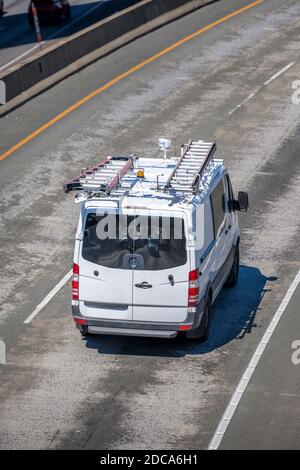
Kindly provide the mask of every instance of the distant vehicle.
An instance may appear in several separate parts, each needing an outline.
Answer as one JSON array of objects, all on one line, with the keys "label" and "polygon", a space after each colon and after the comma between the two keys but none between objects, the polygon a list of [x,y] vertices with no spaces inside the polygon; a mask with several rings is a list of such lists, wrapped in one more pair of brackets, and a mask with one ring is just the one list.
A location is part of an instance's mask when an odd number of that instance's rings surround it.
[{"label": "distant vehicle", "polygon": [[[73,272],[73,294],[72,309],[75,322],[83,336],[94,334],[127,335],[172,338],[182,331],[189,338],[205,340],[208,336],[211,318],[211,307],[223,286],[233,287],[237,283],[239,268],[239,247],[240,235],[237,211],[246,211],[248,207],[248,194],[240,191],[237,200],[234,196],[229,175],[221,159],[213,159],[216,148],[215,142],[192,141],[183,147],[180,160],[165,159],[126,157],[120,156],[110,157],[93,168],[83,170],[80,176],[64,185],[65,192],[80,191],[75,200],[82,203],[75,245]],[[160,148],[170,149],[169,140],[160,138]]]},{"label": "distant vehicle", "polygon": [[34,24],[32,9],[32,5],[33,3],[37,11],[38,17],[41,22],[47,23],[58,23],[64,20],[70,19],[71,15],[71,8],[69,0],[63,0],[59,1],[55,0],[35,0],[30,2],[28,10],[28,20],[30,25]]},{"label": "distant vehicle", "polygon": [[2,16],[4,12],[4,1],[2,0],[0,0],[0,16]]}]

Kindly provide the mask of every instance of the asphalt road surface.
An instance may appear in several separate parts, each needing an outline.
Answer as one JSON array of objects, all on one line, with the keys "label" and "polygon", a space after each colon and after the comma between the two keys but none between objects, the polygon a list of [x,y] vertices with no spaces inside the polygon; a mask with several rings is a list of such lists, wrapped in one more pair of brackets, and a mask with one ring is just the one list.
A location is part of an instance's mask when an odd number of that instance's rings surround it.
[{"label": "asphalt road surface", "polygon": [[[4,0],[4,15],[0,19],[0,72],[27,58],[39,50],[36,39],[35,29],[28,24],[27,13],[30,0]],[[100,20],[116,10],[120,8],[121,0],[71,0],[70,3],[72,7],[71,19],[60,24],[40,24],[43,41],[42,46],[43,50],[50,45]],[[126,0],[129,6],[130,1]]]},{"label": "asphalt road surface", "polygon": [[[1,286],[0,336],[7,346],[7,364],[0,366],[0,448],[137,449],[204,449],[208,447],[229,402],[268,326],[299,270],[300,262],[299,208],[300,192],[300,106],[292,103],[292,83],[300,77],[299,33],[300,29],[300,2],[293,0],[266,0],[234,16],[229,14],[248,4],[249,0],[224,0],[198,10],[126,46],[57,85],[0,120],[0,181],[1,189],[0,240]],[[144,156],[159,156],[156,139],[161,136],[172,138],[178,146],[192,138],[215,139],[230,171],[235,190],[248,190],[252,209],[240,217],[242,233],[240,278],[236,288],[222,290],[214,306],[214,315],[210,339],[203,344],[176,339],[166,340],[117,337],[96,337],[83,340],[75,328],[70,313],[70,287],[68,282],[28,324],[23,323],[70,269],[78,208],[62,190],[63,182],[78,173],[80,168],[99,161],[106,155],[131,152]],[[220,448],[300,448],[299,365],[292,358],[295,341],[300,340],[299,291],[298,286],[273,333],[221,442]],[[220,22],[104,89],[105,84],[173,43],[222,18]],[[97,88],[99,92],[69,113],[59,114]],[[17,149],[6,152],[21,141]]]}]

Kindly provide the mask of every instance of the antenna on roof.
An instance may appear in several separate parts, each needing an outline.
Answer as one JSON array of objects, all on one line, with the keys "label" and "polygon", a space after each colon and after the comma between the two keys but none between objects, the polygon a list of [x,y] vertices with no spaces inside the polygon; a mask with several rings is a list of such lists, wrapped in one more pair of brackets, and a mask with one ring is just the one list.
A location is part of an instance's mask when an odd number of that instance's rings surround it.
[{"label": "antenna on roof", "polygon": [[158,141],[159,148],[164,152],[164,160],[166,160],[167,156],[167,151],[172,149],[172,144],[171,140],[163,138],[159,138]]}]

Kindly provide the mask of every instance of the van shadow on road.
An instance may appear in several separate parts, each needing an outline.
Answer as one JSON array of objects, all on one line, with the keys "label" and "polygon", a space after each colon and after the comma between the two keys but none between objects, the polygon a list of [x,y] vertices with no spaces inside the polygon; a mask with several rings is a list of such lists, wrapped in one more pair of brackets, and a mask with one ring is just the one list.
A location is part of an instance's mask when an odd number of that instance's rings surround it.
[{"label": "van shadow on road", "polygon": [[168,340],[163,339],[141,338],[117,336],[92,336],[85,339],[87,348],[96,349],[100,354],[174,357],[182,357],[186,355],[201,355],[215,350],[237,338],[242,339],[246,335],[251,333],[252,328],[256,326],[255,320],[262,298],[273,290],[265,288],[267,281],[276,281],[277,277],[267,277],[262,274],[258,268],[242,265],[240,269],[239,281],[236,287],[232,289],[228,289],[224,288],[219,295],[213,307],[213,315],[210,335],[208,340],[204,343],[188,340],[181,336]]}]

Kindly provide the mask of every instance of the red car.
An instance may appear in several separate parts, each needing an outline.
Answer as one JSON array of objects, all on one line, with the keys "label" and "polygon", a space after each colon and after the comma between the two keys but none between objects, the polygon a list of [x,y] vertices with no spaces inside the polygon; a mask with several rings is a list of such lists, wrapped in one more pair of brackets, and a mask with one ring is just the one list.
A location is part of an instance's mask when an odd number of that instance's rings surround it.
[{"label": "red car", "polygon": [[59,0],[61,1],[53,0],[34,0],[30,2],[28,12],[28,20],[31,26],[34,22],[32,8],[32,3],[35,6],[39,20],[42,22],[50,22],[59,23],[60,21],[69,19],[71,15],[71,8],[70,4],[68,0]]}]

